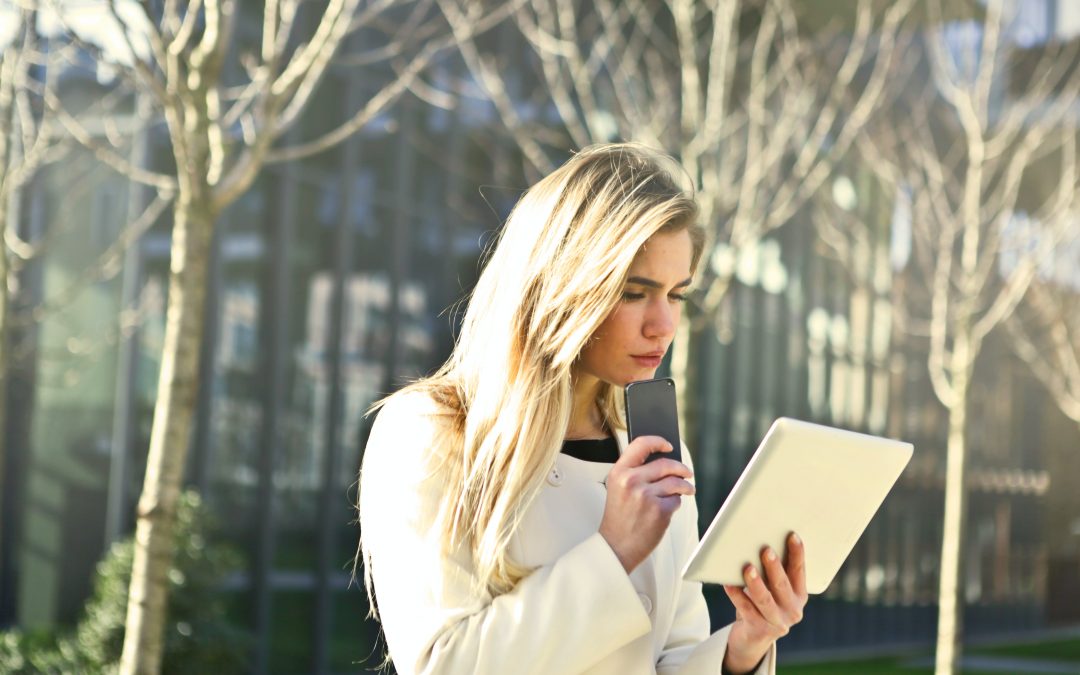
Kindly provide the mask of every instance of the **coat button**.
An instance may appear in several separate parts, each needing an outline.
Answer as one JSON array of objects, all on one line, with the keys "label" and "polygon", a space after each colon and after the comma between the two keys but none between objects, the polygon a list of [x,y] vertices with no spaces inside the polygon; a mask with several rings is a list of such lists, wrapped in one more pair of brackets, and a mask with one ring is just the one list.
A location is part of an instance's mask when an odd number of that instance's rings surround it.
[{"label": "coat button", "polygon": [[638,596],[647,614],[652,615],[653,611],[653,604],[649,596],[643,593],[639,593]]},{"label": "coat button", "polygon": [[547,478],[547,482],[551,485],[557,487],[561,485],[563,481],[563,475],[561,471],[557,467],[553,467],[549,473]]}]

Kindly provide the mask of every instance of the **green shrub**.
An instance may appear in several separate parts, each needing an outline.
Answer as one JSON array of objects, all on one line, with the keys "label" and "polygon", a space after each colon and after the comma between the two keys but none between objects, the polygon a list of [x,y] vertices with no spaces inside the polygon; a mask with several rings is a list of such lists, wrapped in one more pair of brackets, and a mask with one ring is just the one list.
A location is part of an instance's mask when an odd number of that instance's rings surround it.
[{"label": "green shrub", "polygon": [[76,652],[70,638],[63,638],[48,629],[38,629],[31,631],[16,630],[0,633],[0,673],[7,675],[42,675],[101,672]]},{"label": "green shrub", "polygon": [[[178,506],[175,534],[175,559],[169,574],[169,601],[162,669],[163,675],[246,672],[252,636],[225,621],[225,610],[219,586],[224,576],[240,567],[240,557],[234,549],[220,544],[207,545],[207,533],[213,525],[196,492],[189,491],[182,494]],[[34,673],[65,675],[72,673],[114,673],[122,651],[128,594],[134,551],[133,539],[129,538],[113,545],[96,570],[93,593],[84,610],[84,616],[71,634],[61,634],[45,631],[0,633],[0,673],[19,675]]]}]

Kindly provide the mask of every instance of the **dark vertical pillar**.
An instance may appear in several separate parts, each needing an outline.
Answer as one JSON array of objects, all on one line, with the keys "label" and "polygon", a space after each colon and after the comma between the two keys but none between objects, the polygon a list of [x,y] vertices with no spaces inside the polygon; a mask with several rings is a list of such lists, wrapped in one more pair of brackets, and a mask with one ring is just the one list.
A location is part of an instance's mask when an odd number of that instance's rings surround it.
[{"label": "dark vertical pillar", "polygon": [[[286,414],[287,380],[286,375],[289,355],[288,332],[290,317],[289,287],[291,276],[287,252],[293,238],[293,220],[296,216],[297,192],[297,175],[302,165],[298,160],[265,167],[264,172],[270,176],[267,201],[273,203],[275,195],[277,207],[268,212],[267,253],[262,281],[259,326],[265,348],[259,350],[259,361],[265,377],[260,404],[262,411],[255,497],[255,539],[252,549],[252,617],[255,635],[253,671],[256,675],[268,673],[272,615],[272,571],[275,557],[277,510],[274,488],[274,467],[283,450],[283,424]],[[299,12],[297,29],[290,41],[290,48],[296,48],[297,36],[307,34],[315,13]],[[295,126],[283,139],[285,145],[297,142]]]},{"label": "dark vertical pillar", "polygon": [[757,286],[740,284],[734,284],[729,292],[734,292],[735,309],[733,324],[736,344],[741,356],[734,361],[735,395],[732,399],[733,410],[736,414],[732,421],[729,437],[739,460],[731,467],[740,474],[749,459],[756,427],[755,421],[759,412],[761,387],[758,381],[763,357],[763,340],[765,313],[761,311],[763,291]]},{"label": "dark vertical pillar", "polygon": [[[438,225],[442,241],[443,251],[447,253],[444,258],[442,293],[437,299],[442,305],[437,309],[442,310],[455,302],[463,291],[458,278],[458,258],[455,250],[458,233],[457,226],[459,215],[452,206],[456,205],[464,211],[464,199],[463,178],[468,166],[466,147],[468,132],[463,120],[462,105],[457,105],[454,110],[449,136],[446,140],[449,147],[450,166],[443,169],[446,179],[443,199],[452,200],[449,211],[443,211]],[[448,313],[448,325],[444,328],[440,327],[439,337],[446,335],[439,345],[437,356],[442,361],[454,347],[455,314]],[[454,167],[464,167],[460,171]]]},{"label": "dark vertical pillar", "polygon": [[414,133],[415,115],[409,100],[405,99],[400,104],[401,132],[398,139],[398,154],[395,191],[395,216],[391,242],[388,327],[388,353],[385,357],[386,368],[383,391],[389,393],[395,389],[395,380],[401,367],[402,352],[399,346],[402,320],[401,311],[401,292],[406,279],[410,240],[413,196],[415,188],[410,184],[414,174],[413,167],[414,155],[409,142],[410,135]]},{"label": "dark vertical pillar", "polygon": [[[865,373],[864,388],[864,412],[862,427],[871,433],[880,433],[880,429],[871,429],[871,419],[876,406],[875,397],[875,382],[880,369],[886,367],[876,359],[874,342],[877,331],[877,305],[881,294],[878,290],[876,280],[879,273],[878,266],[884,264],[887,268],[890,263],[888,257],[880,258],[877,251],[889,244],[882,227],[870,227],[869,232],[869,256],[868,273],[866,281],[868,304],[866,315],[866,338],[864,348],[865,357],[862,367]],[[882,190],[874,182],[873,186],[867,189],[869,203],[868,218],[873,219],[874,215],[884,211]]]},{"label": "dark vertical pillar", "polygon": [[784,366],[785,342],[782,329],[785,315],[783,297],[776,293],[767,292],[763,288],[759,293],[759,306],[761,310],[758,345],[760,350],[758,387],[757,408],[753,417],[748,449],[751,453],[777,416],[784,384],[788,380]]},{"label": "dark vertical pillar", "polygon": [[267,308],[259,314],[260,333],[265,336],[266,348],[260,352],[261,371],[267,374],[261,404],[263,411],[257,465],[257,481],[255,511],[257,515],[252,572],[253,622],[256,637],[253,672],[262,675],[268,672],[272,606],[271,572],[274,558],[277,516],[273,485],[274,463],[282,451],[282,422],[285,416],[286,372],[288,348],[289,302],[288,288],[290,273],[286,251],[291,240],[296,198],[296,163],[287,163],[271,171],[271,186],[269,194],[278,196],[276,209],[271,209],[268,237],[268,255],[264,270],[262,306]]},{"label": "dark vertical pillar", "polygon": [[[321,485],[318,495],[317,568],[315,574],[315,604],[313,672],[318,675],[326,672],[331,617],[330,576],[332,566],[334,530],[341,522],[334,506],[341,503],[341,495],[335,493],[334,472],[339,463],[343,395],[341,378],[342,358],[342,342],[341,337],[343,322],[345,282],[351,256],[348,217],[349,208],[342,208],[342,219],[336,234],[332,296],[329,310],[331,314],[327,342],[327,366],[330,377],[326,424],[323,434],[325,451]],[[343,171],[346,182],[353,168],[347,164]],[[349,189],[343,189],[344,200],[348,202]],[[346,149],[347,156],[353,153]]]},{"label": "dark vertical pillar", "polygon": [[705,487],[698,498],[699,506],[699,526],[707,525],[721,503],[719,494],[723,479],[724,461],[720,414],[725,402],[722,395],[724,379],[728,376],[725,370],[724,351],[711,326],[698,330],[698,352],[701,356],[701,363],[694,365],[707,375],[701,379],[699,388],[694,392],[700,397],[697,447],[695,457],[698,465],[695,469],[699,476],[698,485]]},{"label": "dark vertical pillar", "polygon": [[[318,501],[317,566],[315,584],[315,603],[313,673],[320,675],[326,672],[331,631],[333,602],[331,582],[339,566],[335,562],[335,534],[345,521],[344,496],[337,491],[336,472],[340,464],[344,395],[342,379],[343,361],[343,330],[346,310],[346,282],[352,262],[353,233],[354,229],[352,202],[359,197],[351,188],[359,161],[360,149],[359,139],[355,137],[343,146],[343,165],[341,170],[340,215],[335,240],[333,281],[327,350],[327,365],[330,376],[327,426],[324,432],[324,464]],[[356,76],[351,76],[346,83],[347,110],[354,110],[361,106],[362,84]],[[396,307],[396,291],[390,302]]]},{"label": "dark vertical pillar", "polygon": [[784,413],[803,419],[809,418],[808,395],[808,374],[807,313],[808,263],[813,249],[808,234],[812,229],[797,223],[795,227],[786,228],[792,254],[786,261],[788,268],[788,287],[785,292],[785,308],[787,316],[786,329],[787,352],[785,372],[790,384],[784,388],[784,397],[781,403]]},{"label": "dark vertical pillar", "polygon": [[831,287],[828,261],[823,260],[815,255],[811,269],[811,306],[815,309],[819,308],[826,312],[828,323],[824,333],[823,345],[820,357],[822,398],[820,412],[817,420],[827,424],[832,422],[832,375],[834,358],[831,337],[831,325],[835,310],[830,296]]},{"label": "dark vertical pillar", "polygon": [[718,360],[721,364],[720,373],[722,384],[718,392],[718,397],[716,423],[718,428],[716,435],[718,444],[717,450],[723,457],[721,478],[722,492],[714,500],[717,507],[721,504],[727,492],[736,480],[742,465],[735,460],[731,429],[736,396],[740,394],[736,384],[736,367],[742,357],[741,351],[742,345],[733,338],[735,331],[733,314],[739,288],[733,281],[729,287],[718,311],[730,313],[726,321],[729,326],[721,334],[715,326],[712,331],[717,341]]}]

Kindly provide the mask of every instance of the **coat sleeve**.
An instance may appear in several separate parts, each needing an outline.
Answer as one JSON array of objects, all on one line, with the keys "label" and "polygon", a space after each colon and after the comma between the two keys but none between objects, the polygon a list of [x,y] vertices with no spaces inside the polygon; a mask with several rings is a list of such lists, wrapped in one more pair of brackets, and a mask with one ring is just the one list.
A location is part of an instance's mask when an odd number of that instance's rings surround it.
[{"label": "coat sleeve", "polygon": [[[710,635],[710,618],[700,582],[684,580],[680,578],[677,582],[679,591],[675,618],[657,664],[657,675],[720,675],[731,626],[726,626]],[[679,574],[697,545],[699,538],[697,529],[698,515],[695,498],[685,498],[680,520],[678,536],[682,537],[681,559],[676,562]],[[775,642],[754,675],[775,675],[776,647]],[[682,451],[683,461],[693,470],[689,452],[684,444]]]},{"label": "coat sleeve", "polygon": [[415,401],[390,400],[377,417],[367,444],[361,475],[360,510],[362,547],[369,562],[376,602],[391,658],[400,675],[446,673],[570,673],[582,671],[651,630],[650,620],[630,580],[607,542],[597,533],[580,542],[551,564],[539,567],[509,592],[495,597],[475,589],[475,577],[468,552],[442,555],[439,528],[433,526],[442,484],[423,467],[430,465],[429,449],[437,434],[435,423]]}]

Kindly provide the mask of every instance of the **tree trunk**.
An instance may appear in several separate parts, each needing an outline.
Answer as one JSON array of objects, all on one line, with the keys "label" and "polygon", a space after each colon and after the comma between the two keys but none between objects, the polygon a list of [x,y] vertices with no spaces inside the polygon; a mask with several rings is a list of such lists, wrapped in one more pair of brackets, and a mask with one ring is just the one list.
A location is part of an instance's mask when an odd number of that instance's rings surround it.
[{"label": "tree trunk", "polygon": [[182,485],[198,387],[200,343],[203,333],[207,267],[215,217],[212,204],[212,194],[206,180],[209,164],[208,142],[196,140],[187,147],[189,164],[180,167],[178,199],[175,205],[166,327],[160,375],[144,483],[137,511],[135,550],[120,671],[124,675],[155,675],[160,672],[163,651],[169,573],[173,560],[173,533],[176,504]]},{"label": "tree trunk", "polygon": [[966,412],[971,370],[969,355],[969,333],[963,330],[955,339],[950,369],[953,392],[952,405],[948,410],[948,432],[945,486],[945,501],[939,591],[939,612],[935,670],[935,675],[953,675],[957,672],[963,629],[963,606],[960,578],[961,561],[966,510]]}]

